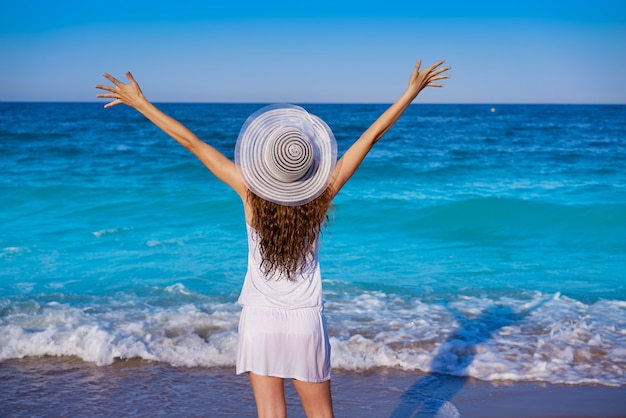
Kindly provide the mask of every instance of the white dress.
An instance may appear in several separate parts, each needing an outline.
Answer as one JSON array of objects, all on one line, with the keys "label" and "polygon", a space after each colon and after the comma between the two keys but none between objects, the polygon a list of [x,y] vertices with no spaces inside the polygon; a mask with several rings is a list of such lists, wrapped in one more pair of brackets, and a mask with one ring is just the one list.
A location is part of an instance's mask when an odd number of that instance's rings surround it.
[{"label": "white dress", "polygon": [[278,276],[267,278],[260,269],[261,258],[257,232],[247,224],[248,240],[248,269],[239,299],[242,309],[239,325],[237,364],[237,374],[251,372],[260,375],[294,379],[310,382],[321,382],[330,379],[330,348],[325,319],[323,314],[321,276],[320,267],[316,249],[314,258],[304,271],[293,280]]}]

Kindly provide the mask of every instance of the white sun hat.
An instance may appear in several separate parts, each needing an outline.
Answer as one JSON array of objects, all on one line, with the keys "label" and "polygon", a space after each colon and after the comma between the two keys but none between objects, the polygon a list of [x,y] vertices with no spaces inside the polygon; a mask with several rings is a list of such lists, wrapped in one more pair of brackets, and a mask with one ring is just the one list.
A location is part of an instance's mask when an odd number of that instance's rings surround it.
[{"label": "white sun hat", "polygon": [[235,162],[239,168],[246,186],[255,194],[264,199],[277,204],[288,206],[297,206],[306,204],[321,195],[328,186],[336,163],[337,153],[336,140],[329,126],[321,119],[301,107],[289,104],[274,104],[260,109],[247,118],[239,134],[235,150]]}]

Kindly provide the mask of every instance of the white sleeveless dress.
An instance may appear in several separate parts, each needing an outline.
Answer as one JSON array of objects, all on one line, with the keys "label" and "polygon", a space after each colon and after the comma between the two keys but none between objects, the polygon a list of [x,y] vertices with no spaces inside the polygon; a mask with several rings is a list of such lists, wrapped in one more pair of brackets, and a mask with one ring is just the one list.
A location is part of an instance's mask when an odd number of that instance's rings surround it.
[{"label": "white sleeveless dress", "polygon": [[257,232],[247,224],[248,240],[248,269],[239,299],[242,309],[239,325],[238,348],[236,374],[251,372],[260,375],[295,379],[308,382],[322,382],[330,379],[330,348],[325,319],[323,313],[321,276],[317,250],[314,258],[301,275],[291,281],[279,275],[267,278],[260,269],[261,259]]}]

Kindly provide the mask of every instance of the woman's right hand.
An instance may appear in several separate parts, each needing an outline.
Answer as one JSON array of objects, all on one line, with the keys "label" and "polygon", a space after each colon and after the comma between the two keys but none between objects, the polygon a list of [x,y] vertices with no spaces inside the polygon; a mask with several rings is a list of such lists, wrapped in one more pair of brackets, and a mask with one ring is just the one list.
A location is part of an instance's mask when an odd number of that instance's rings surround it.
[{"label": "woman's right hand", "polygon": [[418,60],[409,79],[409,86],[408,88],[415,96],[426,87],[443,87],[442,83],[438,83],[435,81],[450,78],[448,74],[442,75],[445,71],[447,71],[452,67],[441,67],[445,60],[441,60],[421,70],[420,71],[421,60]]}]

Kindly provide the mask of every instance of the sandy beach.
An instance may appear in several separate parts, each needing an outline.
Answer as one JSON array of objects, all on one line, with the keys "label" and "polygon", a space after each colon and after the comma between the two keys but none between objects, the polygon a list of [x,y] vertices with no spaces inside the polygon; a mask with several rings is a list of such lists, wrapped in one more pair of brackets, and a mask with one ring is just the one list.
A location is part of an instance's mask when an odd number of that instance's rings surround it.
[{"label": "sandy beach", "polygon": [[[0,417],[63,416],[89,416],[94,417],[129,416],[255,417],[254,400],[245,376],[235,376],[233,368],[185,368],[138,360],[118,361],[112,365],[99,367],[72,357],[32,357],[0,363]],[[488,382],[437,375],[406,373],[395,370],[379,369],[373,371],[355,372],[333,371],[333,390],[336,417],[529,417],[553,418],[612,417],[626,417],[626,388],[578,385],[559,385],[536,383]],[[304,417],[292,384],[287,382],[288,416]]]}]

